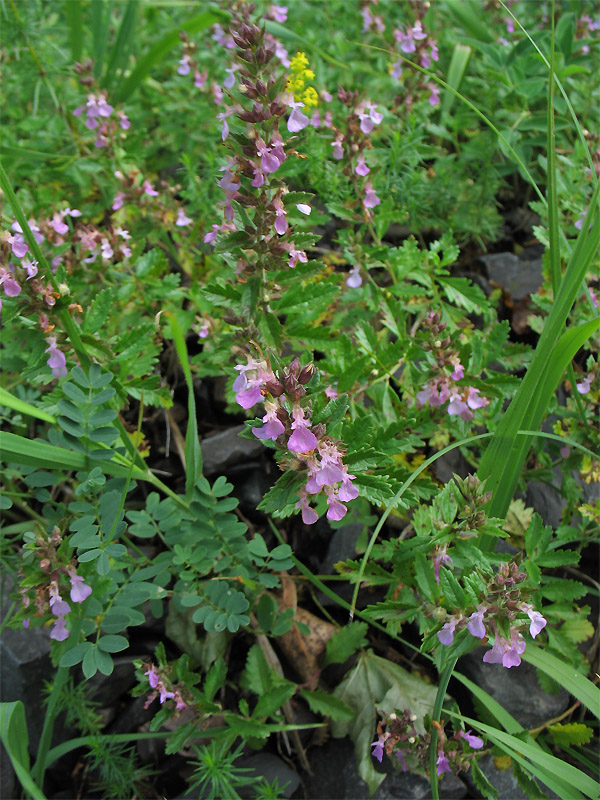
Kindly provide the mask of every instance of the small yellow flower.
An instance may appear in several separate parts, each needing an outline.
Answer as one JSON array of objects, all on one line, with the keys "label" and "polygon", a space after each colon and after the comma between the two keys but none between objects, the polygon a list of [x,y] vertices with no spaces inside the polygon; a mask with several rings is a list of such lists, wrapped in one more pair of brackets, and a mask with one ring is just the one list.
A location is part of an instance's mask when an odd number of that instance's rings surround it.
[{"label": "small yellow flower", "polygon": [[318,105],[318,95],[316,91],[313,87],[309,87],[302,93],[302,101],[306,107],[312,107]]},{"label": "small yellow flower", "polygon": [[304,52],[297,52],[295,56],[291,59],[290,63],[290,67],[293,72],[301,72],[307,67],[309,63]]}]

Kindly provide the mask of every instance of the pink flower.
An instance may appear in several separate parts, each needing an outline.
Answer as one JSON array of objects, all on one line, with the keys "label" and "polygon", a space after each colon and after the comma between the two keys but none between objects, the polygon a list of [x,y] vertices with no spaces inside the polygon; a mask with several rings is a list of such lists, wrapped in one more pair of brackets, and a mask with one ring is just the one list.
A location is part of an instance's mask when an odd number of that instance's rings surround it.
[{"label": "pink flower", "polygon": [[577,391],[581,394],[586,394],[590,391],[592,378],[589,374],[580,383],[576,383],[576,387]]},{"label": "pink flower", "polygon": [[360,274],[360,268],[357,264],[357,266],[353,267],[348,276],[346,280],[346,285],[351,288],[359,288],[362,284],[362,278]]},{"label": "pink flower", "polygon": [[4,267],[0,267],[0,284],[3,288],[4,292],[7,297],[14,297],[19,295],[21,291],[21,287],[15,279],[10,271]]},{"label": "pink flower", "polygon": [[179,62],[179,66],[176,73],[182,76],[186,76],[190,72],[191,68],[190,63],[190,58],[186,53]]},{"label": "pink flower", "polygon": [[305,128],[309,123],[309,118],[298,109],[305,106],[300,102],[295,102],[293,101],[289,104],[292,109],[291,113],[286,124],[289,132],[296,133]]},{"label": "pink flower", "polygon": [[273,20],[280,23],[285,23],[287,19],[288,8],[287,6],[271,5],[270,8],[270,13]]},{"label": "pink flower", "polygon": [[480,749],[484,743],[482,739],[476,735],[472,734],[471,730],[465,731],[461,731],[457,733],[458,737],[466,740],[470,747],[474,749]]},{"label": "pink flower", "polygon": [[547,623],[546,619],[537,611],[533,609],[533,607],[528,604],[521,605],[521,610],[525,612],[530,618],[530,627],[529,632],[533,639],[543,630]]},{"label": "pink flower", "polygon": [[190,225],[193,221],[191,218],[187,217],[183,209],[179,207],[176,220],[175,225],[179,227],[184,227]]},{"label": "pink flower", "polygon": [[54,377],[63,377],[67,375],[66,360],[66,356],[57,348],[56,336],[50,335],[46,340],[49,345],[45,352],[50,354],[46,364],[51,368]]},{"label": "pink flower", "polygon": [[312,451],[317,446],[317,440],[314,434],[306,427],[298,425],[290,437],[287,444],[288,450],[292,452],[304,453]]},{"label": "pink flower", "polygon": [[311,214],[311,210],[312,210],[310,205],[302,203],[298,203],[300,204],[296,204],[296,208],[303,214],[307,216]]},{"label": "pink flower", "polygon": [[437,637],[441,644],[446,646],[450,646],[453,642],[454,638],[454,632],[459,619],[451,617],[449,621],[445,623],[441,630],[437,633]]},{"label": "pink flower", "polygon": [[353,485],[352,480],[357,476],[346,474],[338,491],[338,496],[341,501],[345,502],[349,502],[352,500],[357,498],[359,494],[358,488]]},{"label": "pink flower", "polygon": [[429,104],[432,106],[437,106],[440,102],[439,88],[436,84],[428,83],[427,86],[430,90],[431,93],[429,99]]},{"label": "pink flower", "polygon": [[486,636],[486,630],[483,619],[486,609],[485,607],[478,607],[477,611],[472,613],[467,624],[467,629],[474,637],[482,639]]},{"label": "pink flower", "polygon": [[81,603],[92,593],[92,588],[88,585],[84,583],[84,579],[76,574],[70,574],[71,588],[70,595],[72,602]]},{"label": "pink flower", "polygon": [[444,773],[451,772],[451,770],[448,759],[442,751],[438,756],[436,763],[437,767],[437,775],[439,776]]},{"label": "pink flower", "polygon": [[125,197],[125,193],[120,191],[114,197],[112,206],[112,210],[119,210],[123,206],[123,202]]},{"label": "pink flower", "polygon": [[306,253],[302,250],[296,250],[292,242],[289,246],[290,259],[288,261],[288,267],[294,268],[299,260],[302,263],[307,263],[307,257]]},{"label": "pink flower", "polygon": [[6,238],[11,245],[11,249],[14,255],[18,258],[24,257],[27,252],[29,248],[21,234],[14,235],[10,235]]},{"label": "pink flower", "polygon": [[335,160],[339,160],[343,159],[344,155],[344,151],[342,143],[343,139],[343,135],[339,134],[335,141],[331,143],[333,150],[332,156]]},{"label": "pink flower", "polygon": [[201,89],[205,86],[208,76],[206,72],[202,73],[195,69],[194,76],[194,87]]},{"label": "pink flower", "polygon": [[347,512],[347,507],[337,500],[335,497],[328,497],[327,501],[329,505],[327,513],[327,518],[332,521],[338,521],[342,519]]},{"label": "pink flower", "polygon": [[370,182],[368,182],[365,187],[365,197],[363,201],[364,208],[370,209],[375,207],[380,204],[381,200],[377,195]]},{"label": "pink flower", "polygon": [[149,684],[152,689],[156,689],[159,683],[160,677],[157,671],[152,664],[144,674],[148,676]]},{"label": "pink flower", "polygon": [[49,591],[50,596],[49,603],[50,608],[55,616],[63,616],[70,612],[70,607],[67,602],[62,600],[57,583],[54,581],[50,584]]},{"label": "pink flower", "polygon": [[69,636],[69,632],[66,626],[65,619],[64,615],[59,615],[55,622],[50,634],[50,638],[60,642],[66,640]]},{"label": "pink flower", "polygon": [[285,427],[277,416],[277,411],[278,407],[276,403],[265,401],[265,407],[266,413],[262,420],[265,424],[262,428],[253,427],[252,431],[255,436],[261,440],[270,439],[274,440],[285,431]]},{"label": "pink flower", "polygon": [[223,83],[224,87],[230,89],[235,85],[235,72],[240,68],[236,65],[230,68],[226,68],[227,77],[225,79]]},{"label": "pink flower", "polygon": [[438,584],[440,583],[439,575],[440,571],[441,565],[445,563],[452,563],[452,558],[446,554],[446,546],[443,546],[435,555],[433,559],[434,573],[435,578]]},{"label": "pink flower", "polygon": [[359,176],[364,177],[370,173],[370,169],[366,164],[364,154],[361,153],[358,157],[357,161],[357,165],[355,167],[355,171]]},{"label": "pink flower", "polygon": [[295,507],[301,509],[302,519],[305,525],[313,525],[318,519],[318,513],[308,505],[306,494],[302,493],[298,502]]},{"label": "pink flower", "polygon": [[144,193],[150,196],[155,197],[159,194],[153,187],[150,181],[147,179],[143,182],[142,186]]},{"label": "pink flower", "polygon": [[511,640],[506,640],[497,634],[493,648],[485,653],[482,660],[487,663],[500,663],[506,668],[510,668],[514,666],[519,666],[521,662],[520,655],[525,651],[526,645],[525,641],[520,633],[514,629],[511,630]]}]

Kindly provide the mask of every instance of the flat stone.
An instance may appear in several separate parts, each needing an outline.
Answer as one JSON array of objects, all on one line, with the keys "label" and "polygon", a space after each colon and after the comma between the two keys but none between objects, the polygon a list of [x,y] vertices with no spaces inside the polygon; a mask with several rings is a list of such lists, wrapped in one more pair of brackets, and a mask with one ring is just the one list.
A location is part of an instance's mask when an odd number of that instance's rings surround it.
[{"label": "flat stone", "polygon": [[239,425],[208,437],[202,440],[201,445],[203,460],[203,472],[205,476],[209,476],[222,473],[231,467],[255,459],[264,451],[264,447],[258,439],[250,440],[241,438],[238,434],[244,429],[244,425]]},{"label": "flat stone", "polygon": [[547,693],[540,688],[535,668],[527,662],[522,661],[520,666],[508,669],[499,664],[490,664],[482,662],[482,657],[488,648],[480,647],[464,656],[459,661],[458,669],[496,700],[525,728],[534,728],[561,714],[568,707],[569,695],[563,688],[555,696]]},{"label": "flat stone", "polygon": [[272,753],[261,752],[236,762],[236,767],[245,768],[253,770],[256,776],[256,781],[263,779],[270,783],[277,779],[279,787],[284,790],[280,794],[285,798],[291,798],[293,794],[298,788],[300,784],[300,777],[285,761]]},{"label": "flat stone", "polygon": [[504,252],[480,256],[480,260],[484,263],[490,280],[509,292],[515,302],[537,292],[543,281],[541,258],[520,258],[512,252]]},{"label": "flat stone", "polygon": [[[304,777],[305,796],[315,800],[364,800],[370,797],[367,783],[358,776],[353,742],[348,738],[330,740],[317,750],[310,750],[308,756],[314,775]],[[377,771],[385,771],[386,777],[372,796],[372,800],[428,800],[431,796],[429,780],[424,776],[396,771],[387,760],[380,766],[376,765]],[[441,800],[458,800],[467,796],[467,786],[455,775],[444,775],[439,781],[439,792]]]}]

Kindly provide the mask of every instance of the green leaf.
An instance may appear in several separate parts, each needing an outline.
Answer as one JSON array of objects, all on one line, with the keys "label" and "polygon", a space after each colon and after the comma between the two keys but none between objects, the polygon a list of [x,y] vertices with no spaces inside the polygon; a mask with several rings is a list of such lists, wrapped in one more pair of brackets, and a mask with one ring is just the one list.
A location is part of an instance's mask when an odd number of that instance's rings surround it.
[{"label": "green leaf", "polygon": [[292,697],[296,690],[296,685],[288,681],[276,686],[259,696],[259,699],[252,713],[253,718],[259,720],[273,715],[288,700]]},{"label": "green leaf", "polygon": [[555,744],[561,747],[572,745],[579,746],[587,744],[590,742],[594,733],[593,729],[582,723],[569,723],[565,724],[557,723],[552,725],[548,726],[548,730]]},{"label": "green leaf", "polygon": [[313,712],[329,717],[334,720],[343,721],[351,720],[354,716],[355,712],[340,699],[323,691],[308,691],[303,689],[300,693],[304,698]]},{"label": "green leaf", "polygon": [[211,667],[206,677],[203,688],[204,694],[207,700],[212,701],[218,690],[223,686],[227,672],[227,666],[223,658],[218,658]]},{"label": "green leaf", "polygon": [[82,642],[69,650],[63,655],[60,661],[60,667],[71,667],[80,663],[89,649],[93,647],[92,642]]},{"label": "green leaf", "polygon": [[374,792],[385,776],[374,769],[370,745],[375,735],[377,720],[376,709],[389,713],[401,709],[409,708],[417,717],[415,727],[420,733],[424,732],[423,719],[426,714],[431,713],[436,695],[436,689],[392,662],[374,655],[367,651],[360,654],[356,665],[347,675],[343,682],[335,689],[334,694],[354,711],[354,719],[350,721],[334,721],[331,726],[334,737],[351,736],[354,741],[359,775],[367,782],[370,792]]},{"label": "green leaf", "polygon": [[107,635],[99,638],[98,643],[98,649],[107,653],[112,653],[119,652],[126,649],[129,646],[129,642],[127,638],[123,636],[113,635]]},{"label": "green leaf", "polygon": [[348,625],[336,631],[327,642],[326,647],[326,654],[323,663],[323,667],[333,663],[343,663],[358,649],[364,647],[367,643],[366,635],[368,627],[367,623],[354,621]]},{"label": "green leaf", "polygon": [[35,783],[31,775],[28,748],[29,741],[24,704],[20,700],[12,702],[0,702],[0,739],[10,759],[18,779],[25,790],[35,800],[45,800],[45,796]]}]

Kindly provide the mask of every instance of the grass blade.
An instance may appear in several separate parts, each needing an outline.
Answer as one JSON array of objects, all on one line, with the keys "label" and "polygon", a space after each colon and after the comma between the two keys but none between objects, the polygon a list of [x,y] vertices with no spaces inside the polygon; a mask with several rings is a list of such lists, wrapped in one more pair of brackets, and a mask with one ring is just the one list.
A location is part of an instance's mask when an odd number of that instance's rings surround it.
[{"label": "grass blade", "polygon": [[185,442],[186,498],[190,500],[197,481],[202,474],[202,454],[198,434],[195,397],[193,381],[184,334],[174,314],[170,312],[165,312],[168,318],[175,347],[184,375],[188,391],[188,419]]},{"label": "grass blade", "polygon": [[559,239],[559,230],[558,207],[556,177],[556,148],[554,114],[554,79],[555,67],[554,63],[555,51],[555,2],[552,0],[551,15],[551,50],[549,68],[547,114],[547,190],[549,241],[550,271],[554,296],[557,293],[561,278],[561,261]]},{"label": "grass blade", "polygon": [[483,42],[489,43],[493,42],[493,37],[488,28],[481,20],[482,14],[482,9],[480,5],[472,0],[446,0],[445,5],[461,26],[472,36],[476,39]]},{"label": "grass blade", "polygon": [[165,56],[169,51],[180,44],[180,31],[192,34],[208,27],[218,22],[223,22],[229,20],[229,15],[225,12],[218,9],[210,9],[192,17],[172,30],[148,50],[137,62],[132,72],[119,89],[116,96],[117,102],[124,102],[147,76],[150,72]]},{"label": "grass blade", "polygon": [[138,4],[139,0],[129,0],[120,24],[118,34],[107,63],[106,70],[103,81],[104,87],[110,91],[116,76],[117,70],[122,70],[126,64],[130,54],[134,37]]},{"label": "grass blade", "polygon": [[112,0],[91,0],[91,21],[92,43],[92,57],[94,65],[94,77],[99,81],[104,65],[104,58],[108,36],[108,31],[112,6]]},{"label": "grass blade", "polygon": [[0,405],[27,416],[31,416],[43,421],[51,423],[56,423],[56,418],[50,414],[15,396],[0,386]]},{"label": "grass blade", "polygon": [[465,73],[471,54],[471,48],[467,45],[456,44],[454,49],[448,70],[447,79],[448,86],[455,91],[446,90],[442,102],[442,113],[449,112],[453,104],[456,97],[455,93],[459,88]]},{"label": "grass blade", "polygon": [[0,704],[0,739],[10,759],[16,775],[24,790],[35,800],[45,800],[45,796],[35,783],[30,773],[28,747],[28,733],[23,704],[20,700],[12,702],[4,702]]},{"label": "grass blade", "polygon": [[83,39],[83,23],[82,0],[66,0],[63,4],[69,32],[69,42],[71,50],[71,57],[73,62],[81,62]]},{"label": "grass blade", "polygon": [[530,642],[522,656],[524,660],[543,671],[559,683],[593,713],[600,720],[600,689],[566,662]]},{"label": "grass blade", "polygon": [[558,789],[559,797],[567,797],[571,800],[585,795],[593,800],[597,800],[600,790],[600,784],[577,768],[529,743],[506,732],[467,717],[453,714],[451,716],[460,716],[464,722],[483,732],[495,743],[521,763],[537,777],[546,783],[545,777],[550,777]]}]

